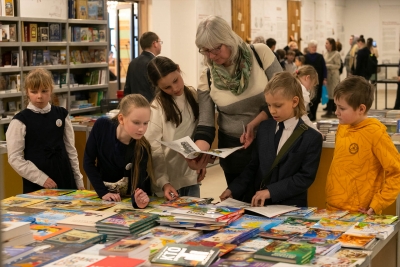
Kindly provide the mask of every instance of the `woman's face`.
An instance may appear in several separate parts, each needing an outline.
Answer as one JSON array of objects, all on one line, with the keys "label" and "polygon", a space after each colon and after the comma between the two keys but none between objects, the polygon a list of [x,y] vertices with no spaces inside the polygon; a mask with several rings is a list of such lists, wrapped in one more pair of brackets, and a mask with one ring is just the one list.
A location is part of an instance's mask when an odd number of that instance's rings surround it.
[{"label": "woman's face", "polygon": [[326,40],[325,47],[327,50],[327,51],[331,51],[332,50],[332,46],[328,40]]},{"label": "woman's face", "polygon": [[317,49],[317,46],[315,45],[310,44],[308,47],[308,50],[310,54],[316,53]]},{"label": "woman's face", "polygon": [[205,56],[208,56],[210,60],[219,65],[229,66],[232,63],[228,61],[231,55],[231,49],[227,46],[223,44],[222,44],[217,54],[213,53],[209,53]]}]

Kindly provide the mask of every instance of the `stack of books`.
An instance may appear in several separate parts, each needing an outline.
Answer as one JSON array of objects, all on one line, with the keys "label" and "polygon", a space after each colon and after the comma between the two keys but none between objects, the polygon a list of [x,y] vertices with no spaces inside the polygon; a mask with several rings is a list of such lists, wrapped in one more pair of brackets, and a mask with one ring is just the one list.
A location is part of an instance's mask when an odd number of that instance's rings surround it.
[{"label": "stack of books", "polygon": [[9,246],[26,245],[30,243],[34,242],[33,234],[30,230],[30,222],[16,222],[10,221],[8,222],[1,222],[1,236],[2,246],[4,247]]},{"label": "stack of books", "polygon": [[134,211],[125,211],[114,215],[100,221],[96,222],[96,228],[99,233],[107,234],[108,238],[111,239],[128,236],[128,235],[137,234],[141,233],[157,225],[156,220],[158,219],[158,215],[132,210]]},{"label": "stack of books", "polygon": [[107,211],[109,212],[103,211],[93,211],[87,210],[89,211],[84,211],[83,213],[68,217],[59,221],[58,221],[57,225],[59,226],[68,227],[76,229],[90,231],[95,232],[97,231],[96,227],[96,223],[102,220],[117,214],[118,213]]}]

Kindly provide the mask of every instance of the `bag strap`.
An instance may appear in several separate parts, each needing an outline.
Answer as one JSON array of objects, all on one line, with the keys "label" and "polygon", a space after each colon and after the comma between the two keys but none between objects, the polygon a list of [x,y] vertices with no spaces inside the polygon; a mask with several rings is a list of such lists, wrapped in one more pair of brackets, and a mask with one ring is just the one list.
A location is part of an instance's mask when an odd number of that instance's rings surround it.
[{"label": "bag strap", "polygon": [[[258,63],[261,68],[264,69],[263,67],[263,63],[262,63],[261,59],[255,49],[253,45],[251,43],[250,48],[251,48]],[[209,87],[211,90],[211,75],[210,70],[211,69],[207,68],[207,78]]]},{"label": "bag strap", "polygon": [[262,190],[264,186],[269,184],[273,170],[278,164],[282,158],[287,152],[289,149],[300,136],[309,128],[306,124],[302,123],[294,130],[292,134],[285,143],[280,150],[273,163],[270,170],[269,171],[265,176],[260,185],[260,190]]}]

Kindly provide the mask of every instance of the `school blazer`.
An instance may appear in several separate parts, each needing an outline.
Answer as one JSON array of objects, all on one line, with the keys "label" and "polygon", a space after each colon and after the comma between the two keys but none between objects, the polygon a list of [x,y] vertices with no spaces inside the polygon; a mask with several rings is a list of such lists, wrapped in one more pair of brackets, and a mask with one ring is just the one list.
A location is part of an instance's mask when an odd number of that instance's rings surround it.
[{"label": "school blazer", "polygon": [[[318,169],[322,148],[322,135],[314,129],[309,127],[295,142],[289,149],[275,168],[272,174],[270,183],[262,189],[269,189],[271,197],[266,203],[266,205],[275,204],[288,205],[307,206],[307,190],[314,181]],[[276,156],[274,145],[274,137],[276,129],[276,120],[269,119],[260,123],[255,141],[256,145],[252,155],[252,159],[245,169],[227,188],[231,190],[233,198],[245,201],[250,202],[255,193],[260,190],[260,186],[262,181],[270,169]],[[300,118],[297,127],[304,122]]]}]

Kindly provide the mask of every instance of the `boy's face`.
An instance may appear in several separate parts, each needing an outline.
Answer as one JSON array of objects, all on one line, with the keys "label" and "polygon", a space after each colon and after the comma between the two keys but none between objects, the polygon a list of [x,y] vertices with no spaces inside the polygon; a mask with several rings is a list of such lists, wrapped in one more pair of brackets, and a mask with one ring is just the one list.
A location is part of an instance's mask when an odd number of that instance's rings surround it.
[{"label": "boy's face", "polygon": [[290,98],[285,97],[282,93],[283,89],[278,91],[273,95],[269,93],[265,94],[265,98],[270,112],[273,117],[273,119],[277,121],[277,122],[281,122],[291,118],[295,116],[294,113],[294,108],[298,106],[299,99],[297,96]]},{"label": "boy's face", "polygon": [[360,122],[365,119],[366,115],[365,109],[365,105],[363,104],[362,104],[355,110],[349,105],[348,104],[344,98],[343,97],[338,99],[336,97],[334,101],[337,106],[337,108],[335,112],[335,114],[338,118],[340,124],[349,125],[353,126],[358,124]]},{"label": "boy's face", "polygon": [[293,62],[295,57],[294,55],[287,55],[287,61],[289,62]]}]

